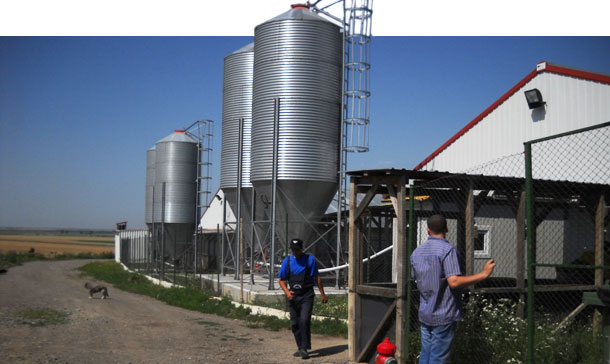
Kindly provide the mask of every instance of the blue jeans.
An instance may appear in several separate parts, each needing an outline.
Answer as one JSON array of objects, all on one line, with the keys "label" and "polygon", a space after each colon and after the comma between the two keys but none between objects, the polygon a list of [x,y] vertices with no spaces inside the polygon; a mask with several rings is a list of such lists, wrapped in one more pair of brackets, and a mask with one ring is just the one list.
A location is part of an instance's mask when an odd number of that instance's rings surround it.
[{"label": "blue jeans", "polygon": [[456,329],[457,321],[450,324],[439,326],[428,326],[421,323],[421,350],[419,364],[445,364],[449,363],[451,348]]}]

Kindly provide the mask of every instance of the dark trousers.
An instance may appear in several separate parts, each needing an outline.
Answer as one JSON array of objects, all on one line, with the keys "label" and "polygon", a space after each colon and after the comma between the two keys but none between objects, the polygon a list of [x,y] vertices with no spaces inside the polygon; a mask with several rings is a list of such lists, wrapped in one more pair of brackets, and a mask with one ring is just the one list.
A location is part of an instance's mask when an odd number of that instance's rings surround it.
[{"label": "dark trousers", "polygon": [[304,292],[295,292],[292,300],[288,301],[288,305],[291,323],[291,328],[294,335],[297,346],[299,350],[306,349],[311,349],[311,333],[310,329],[311,323],[311,317],[315,294],[312,288]]}]

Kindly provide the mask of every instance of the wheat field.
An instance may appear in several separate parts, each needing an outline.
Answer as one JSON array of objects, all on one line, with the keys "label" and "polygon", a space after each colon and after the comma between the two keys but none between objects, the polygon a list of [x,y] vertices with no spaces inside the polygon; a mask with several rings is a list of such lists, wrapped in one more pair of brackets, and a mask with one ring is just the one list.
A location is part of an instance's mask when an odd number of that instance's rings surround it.
[{"label": "wheat field", "polygon": [[5,253],[10,251],[21,252],[28,252],[34,249],[34,252],[49,256],[60,254],[67,254],[90,253],[94,254],[107,253],[114,253],[114,237],[76,236],[30,235],[0,235],[0,251]]}]

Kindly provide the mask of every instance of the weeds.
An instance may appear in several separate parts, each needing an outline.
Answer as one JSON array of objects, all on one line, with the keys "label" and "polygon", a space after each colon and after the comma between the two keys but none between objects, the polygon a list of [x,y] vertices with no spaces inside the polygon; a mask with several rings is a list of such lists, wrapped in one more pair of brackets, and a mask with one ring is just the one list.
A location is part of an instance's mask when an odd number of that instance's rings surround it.
[{"label": "weeds", "polygon": [[[452,363],[483,363],[487,364],[526,363],[527,331],[527,320],[516,316],[517,304],[513,301],[508,299],[490,300],[478,295],[472,295],[465,304],[464,319],[459,323],[452,352]],[[558,321],[547,315],[541,314],[536,320],[535,345],[535,362],[547,364],[602,364],[602,346],[601,336],[594,337],[590,323],[576,322],[566,328],[558,328]]]},{"label": "weeds", "polygon": [[50,309],[26,309],[28,310],[23,310],[17,313],[17,318],[24,324],[37,327],[42,326],[63,324],[68,322],[68,315],[65,313],[57,311]]}]

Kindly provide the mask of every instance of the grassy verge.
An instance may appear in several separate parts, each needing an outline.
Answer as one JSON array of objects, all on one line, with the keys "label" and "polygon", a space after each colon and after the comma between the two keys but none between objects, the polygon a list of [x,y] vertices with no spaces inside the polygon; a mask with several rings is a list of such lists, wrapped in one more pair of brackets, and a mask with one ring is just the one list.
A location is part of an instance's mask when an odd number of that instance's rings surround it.
[{"label": "grassy verge", "polygon": [[[122,290],[152,297],[171,305],[204,313],[213,314],[233,319],[237,319],[245,321],[248,327],[259,327],[274,331],[290,328],[290,320],[269,316],[252,314],[250,309],[234,306],[228,298],[219,299],[213,299],[213,294],[193,287],[179,288],[168,288],[152,283],[142,275],[125,271],[120,264],[113,262],[93,262],[78,269],[94,278],[110,283],[115,287]],[[312,333],[347,337],[347,325],[339,320],[331,318],[320,321],[313,320],[311,329]]]},{"label": "grassy verge", "polygon": [[[327,304],[321,304],[319,300],[319,296],[316,296],[316,302],[313,308],[313,315],[331,318],[344,319],[348,319],[347,304],[347,295],[343,295],[339,296],[328,296],[328,300]],[[286,311],[286,299],[283,297],[277,299],[277,301],[271,303],[255,298],[254,305],[272,308]]]},{"label": "grassy verge", "polygon": [[32,261],[49,260],[58,260],[81,259],[110,259],[114,258],[114,253],[105,253],[97,254],[89,253],[67,254],[57,254],[51,257],[48,257],[39,253],[18,252],[10,251],[8,253],[0,252],[0,269],[7,269],[11,267],[21,265],[24,263]]}]

